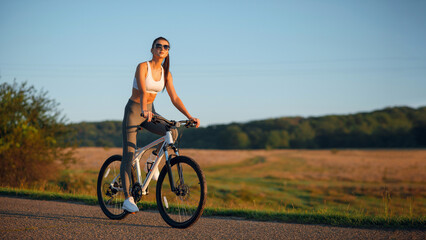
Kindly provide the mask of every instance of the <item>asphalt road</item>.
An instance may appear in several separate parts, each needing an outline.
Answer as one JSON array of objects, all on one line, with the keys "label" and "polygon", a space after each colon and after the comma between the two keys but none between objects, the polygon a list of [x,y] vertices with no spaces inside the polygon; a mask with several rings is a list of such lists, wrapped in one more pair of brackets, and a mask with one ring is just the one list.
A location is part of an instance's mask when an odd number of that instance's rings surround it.
[{"label": "asphalt road", "polygon": [[375,239],[426,239],[426,232],[418,230],[387,230],[346,228],[318,225],[294,224],[271,222],[248,221],[240,219],[203,217],[194,225],[187,229],[175,229],[168,226],[162,219],[158,212],[143,211],[119,221],[109,220],[102,212],[98,206],[91,206],[75,203],[23,199],[0,196],[0,239],[131,239],[232,239]]}]

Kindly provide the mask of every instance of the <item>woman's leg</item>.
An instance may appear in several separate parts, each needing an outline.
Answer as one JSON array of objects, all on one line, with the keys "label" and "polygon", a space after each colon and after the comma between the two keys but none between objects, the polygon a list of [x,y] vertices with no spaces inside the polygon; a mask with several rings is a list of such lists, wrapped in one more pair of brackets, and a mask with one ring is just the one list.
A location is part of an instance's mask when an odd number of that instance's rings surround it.
[{"label": "woman's leg", "polygon": [[[144,123],[143,121],[142,127],[155,134],[162,136],[166,135],[166,124],[164,123],[157,123],[149,122],[145,121]],[[173,128],[171,129],[172,133],[173,141],[176,141],[178,136],[178,132],[176,128]],[[158,115],[160,115],[155,110],[155,108],[152,104],[152,112]],[[161,146],[161,144],[159,144],[156,151],[158,153]]]},{"label": "woman's leg", "polygon": [[122,125],[123,147],[123,157],[120,168],[120,172],[121,176],[124,193],[126,199],[130,196],[129,191],[130,182],[131,174],[131,167],[132,162],[135,152],[136,146],[136,142],[137,128],[140,123],[145,120],[145,119],[140,116],[141,112],[140,104],[129,100],[126,106],[123,120]]}]

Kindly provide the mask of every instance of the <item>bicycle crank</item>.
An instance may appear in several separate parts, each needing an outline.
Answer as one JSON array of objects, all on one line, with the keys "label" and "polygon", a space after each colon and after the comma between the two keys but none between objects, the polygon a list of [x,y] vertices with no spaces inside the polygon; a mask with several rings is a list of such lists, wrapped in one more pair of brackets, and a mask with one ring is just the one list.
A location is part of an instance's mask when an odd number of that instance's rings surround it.
[{"label": "bicycle crank", "polygon": [[140,184],[139,183],[135,183],[137,184],[134,184],[132,188],[131,193],[134,199],[135,203],[139,202],[142,196],[142,189]]}]

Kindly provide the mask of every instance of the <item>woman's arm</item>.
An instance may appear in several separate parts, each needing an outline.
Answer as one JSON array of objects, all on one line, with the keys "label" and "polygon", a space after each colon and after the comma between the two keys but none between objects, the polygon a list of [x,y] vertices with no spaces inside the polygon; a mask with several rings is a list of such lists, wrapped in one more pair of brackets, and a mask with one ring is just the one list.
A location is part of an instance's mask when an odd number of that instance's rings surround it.
[{"label": "woman's arm", "polygon": [[148,94],[146,91],[146,82],[143,80],[146,79],[147,71],[147,64],[146,62],[138,64],[135,75],[140,95],[140,97],[141,109],[144,117],[147,118],[148,122],[150,122],[152,118],[153,115],[151,111],[148,111],[147,106],[148,98]]},{"label": "woman's arm", "polygon": [[197,125],[195,126],[198,128],[200,124],[200,120],[196,118],[193,118],[189,113],[181,100],[178,96],[175,90],[173,83],[173,79],[171,74],[169,71],[166,87],[167,91],[170,98],[174,106],[189,119],[196,121]]}]

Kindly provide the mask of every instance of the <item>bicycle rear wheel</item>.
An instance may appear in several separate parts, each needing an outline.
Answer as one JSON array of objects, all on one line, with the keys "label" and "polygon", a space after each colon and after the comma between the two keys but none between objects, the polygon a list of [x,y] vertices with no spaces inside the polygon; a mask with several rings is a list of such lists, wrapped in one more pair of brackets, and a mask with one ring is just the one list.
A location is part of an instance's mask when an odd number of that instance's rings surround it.
[{"label": "bicycle rear wheel", "polygon": [[122,156],[118,155],[115,155],[108,158],[103,165],[99,173],[97,185],[97,193],[99,205],[106,216],[111,219],[118,220],[122,219],[128,215],[128,212],[122,209],[122,206],[125,199],[123,189],[120,173],[120,167],[122,159]]},{"label": "bicycle rear wheel", "polygon": [[156,195],[157,205],[160,213],[165,222],[171,226],[177,228],[187,228],[196,222],[200,217],[204,209],[206,199],[207,189],[204,175],[199,166],[195,161],[190,158],[182,156],[178,156],[170,160],[172,173],[174,180],[176,192],[171,191],[169,176],[167,165],[164,166],[159,176],[156,188]]}]

